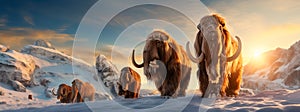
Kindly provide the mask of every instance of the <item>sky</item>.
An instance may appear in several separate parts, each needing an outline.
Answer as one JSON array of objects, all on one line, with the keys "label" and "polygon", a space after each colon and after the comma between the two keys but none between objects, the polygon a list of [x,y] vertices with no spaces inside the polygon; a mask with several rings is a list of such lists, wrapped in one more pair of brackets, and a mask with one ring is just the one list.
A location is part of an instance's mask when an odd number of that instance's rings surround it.
[{"label": "sky", "polygon": [[[119,70],[125,66],[132,66],[129,62],[129,57],[133,48],[137,48],[137,61],[142,62],[140,60],[145,38],[154,29],[158,28],[164,30],[177,40],[179,44],[185,46],[186,41],[193,41],[197,32],[196,25],[190,18],[199,18],[207,12],[212,13],[217,13],[225,17],[228,26],[232,35],[237,35],[241,38],[243,45],[242,53],[244,58],[244,63],[246,63],[255,56],[266,51],[275,49],[278,47],[287,48],[300,39],[300,2],[296,0],[274,0],[270,1],[252,0],[193,0],[172,2],[173,5],[180,7],[185,7],[180,11],[177,11],[173,8],[152,4],[140,5],[121,11],[106,23],[103,21],[110,18],[104,16],[112,13],[112,9],[117,9],[125,5],[133,4],[130,2],[124,3],[125,0],[121,3],[116,1],[106,0],[99,1],[95,0],[25,0],[0,0],[0,44],[8,46],[12,49],[19,50],[24,46],[30,44],[39,39],[50,41],[54,47],[61,51],[71,55],[75,37],[77,37],[76,33],[79,29],[80,23],[84,20],[88,21],[91,26],[105,25],[104,29],[96,35],[92,35],[93,29],[82,29],[88,35],[82,38],[77,41],[87,43],[84,45],[76,48],[80,58],[94,65],[95,56],[102,54],[106,56],[116,64]],[[87,13],[97,3],[105,8],[101,10],[91,11],[89,12],[96,16],[89,18],[84,17]],[[188,19],[181,11],[193,13]],[[202,6],[203,3],[205,7],[200,14],[196,9]],[[86,47],[93,43],[97,43],[92,47]],[[142,75],[142,69],[136,69]],[[104,15],[99,15],[100,11]],[[92,40],[96,37],[97,41]]]}]

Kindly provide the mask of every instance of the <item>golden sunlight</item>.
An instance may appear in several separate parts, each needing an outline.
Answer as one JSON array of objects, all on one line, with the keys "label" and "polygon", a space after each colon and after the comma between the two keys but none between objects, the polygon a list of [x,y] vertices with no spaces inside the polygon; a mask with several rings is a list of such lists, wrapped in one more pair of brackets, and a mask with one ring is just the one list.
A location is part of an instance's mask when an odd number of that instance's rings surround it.
[{"label": "golden sunlight", "polygon": [[258,58],[262,52],[260,50],[256,50],[254,53],[253,57],[256,58]]}]

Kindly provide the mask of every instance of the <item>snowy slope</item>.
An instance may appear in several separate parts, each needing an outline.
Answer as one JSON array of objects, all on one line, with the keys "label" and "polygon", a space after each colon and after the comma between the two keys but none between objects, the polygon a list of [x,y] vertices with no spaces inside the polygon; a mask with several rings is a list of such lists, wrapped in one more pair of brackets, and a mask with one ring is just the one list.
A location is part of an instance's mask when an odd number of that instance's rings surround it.
[{"label": "snowy slope", "polygon": [[[20,82],[21,83],[26,86],[30,86],[32,81],[33,74],[35,69],[35,63],[31,55],[23,54],[13,50],[10,50],[6,49],[7,50],[0,51],[0,82],[7,83],[7,84],[11,83],[11,81],[15,80]],[[1,45],[2,47],[0,48],[6,48]]]},{"label": "snowy slope", "polygon": [[124,99],[118,98],[114,100],[99,101],[93,102],[83,103],[77,104],[59,105],[55,105],[38,108],[22,108],[13,111],[20,111],[24,112],[29,111],[33,112],[38,111],[48,112],[59,111],[70,111],[79,112],[83,111],[88,112],[88,111],[107,112],[107,111],[112,112],[167,112],[182,112],[180,111],[189,112],[201,112],[205,111],[210,112],[220,112],[229,111],[227,112],[236,111],[241,112],[254,111],[263,111],[274,112],[281,111],[292,112],[296,112],[300,110],[300,90],[279,90],[275,91],[265,91],[253,96],[243,96],[236,98],[209,99],[205,98],[201,98],[196,94],[194,97],[191,93],[187,97],[183,97],[175,99],[163,99],[158,96],[149,96],[140,98],[135,100],[131,99]]},{"label": "snowy slope", "polygon": [[299,41],[294,44],[288,49],[284,49],[278,48],[275,50],[269,51],[264,53],[258,58],[252,59],[244,68],[244,74],[243,78],[244,83],[242,87],[249,88],[259,91],[263,90],[267,90],[290,89],[296,89],[300,88],[300,41]]},{"label": "snowy slope", "polygon": [[[108,91],[104,89],[105,87],[101,80],[98,81],[97,71],[95,67],[81,60],[76,59],[61,52],[52,47],[50,43],[45,41],[39,40],[32,45],[28,45],[23,48],[20,52],[15,51],[6,49],[6,47],[1,45],[0,57],[0,83],[1,81],[0,89],[6,93],[12,93],[4,95],[0,101],[6,102],[4,106],[0,104],[0,107],[3,106],[0,110],[5,109],[13,108],[30,107],[38,107],[49,104],[56,104],[56,97],[51,94],[51,90],[55,88],[57,89],[60,84],[64,83],[70,85],[73,80],[77,78],[83,81],[91,83],[95,87],[96,91],[95,100],[111,100],[112,98]],[[27,92],[17,92],[12,89],[10,82],[16,80],[22,82],[27,81],[25,86],[26,86]],[[27,98],[30,93],[33,96],[34,100],[32,101]],[[25,100],[25,102],[32,102],[27,104],[19,100]],[[17,102],[22,102],[21,104]],[[13,96],[10,94],[14,94]]]}]

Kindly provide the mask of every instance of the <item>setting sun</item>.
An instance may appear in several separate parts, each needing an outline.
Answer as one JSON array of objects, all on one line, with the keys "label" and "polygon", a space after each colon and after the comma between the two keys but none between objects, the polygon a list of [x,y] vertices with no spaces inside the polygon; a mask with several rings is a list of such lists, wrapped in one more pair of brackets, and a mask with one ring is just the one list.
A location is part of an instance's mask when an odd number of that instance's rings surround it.
[{"label": "setting sun", "polygon": [[254,59],[255,58],[259,57],[262,52],[260,50],[256,50],[254,53],[253,57],[254,55]]}]

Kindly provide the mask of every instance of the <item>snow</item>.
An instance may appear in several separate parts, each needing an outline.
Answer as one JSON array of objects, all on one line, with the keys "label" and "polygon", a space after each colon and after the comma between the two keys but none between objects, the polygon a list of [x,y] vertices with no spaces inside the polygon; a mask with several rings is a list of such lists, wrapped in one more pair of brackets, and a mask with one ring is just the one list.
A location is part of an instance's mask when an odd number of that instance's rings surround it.
[{"label": "snow", "polygon": [[[138,99],[130,99],[116,98],[113,100],[103,100],[99,101],[82,103],[74,104],[56,104],[52,101],[48,101],[48,103],[42,103],[44,102],[38,100],[34,101],[26,100],[20,100],[20,106],[16,108],[10,108],[11,110],[24,112],[29,111],[33,112],[36,111],[50,112],[53,111],[101,111],[120,112],[129,111],[127,112],[136,111],[150,112],[154,111],[156,112],[177,111],[184,111],[188,112],[201,111],[206,111],[210,112],[221,111],[296,111],[300,109],[300,90],[277,90],[275,91],[264,91],[256,95],[252,96],[241,96],[234,98],[227,98],[229,97],[215,99],[211,98],[200,98],[199,94],[190,94],[185,97],[181,97],[173,99],[164,99],[157,95],[149,96],[142,97]],[[31,103],[30,108],[26,107],[26,103]],[[51,106],[49,103],[50,102],[54,103]],[[1,106],[6,105],[10,105],[8,104],[2,104]]]},{"label": "snow", "polygon": [[32,56],[24,54],[18,52],[13,50],[11,50],[4,52],[0,52],[0,81],[6,83],[7,83],[12,80],[16,80],[20,82],[24,85],[30,85],[31,80],[32,80],[31,78],[35,69],[35,64],[32,58]]},{"label": "snow", "polygon": [[104,89],[110,92],[108,93],[114,96],[118,95],[117,94],[116,91],[118,91],[117,88],[117,82],[120,76],[120,72],[112,62],[107,59],[104,55],[99,55],[96,60],[96,68],[98,72],[97,73],[98,78],[105,84],[104,87],[105,85]]}]

